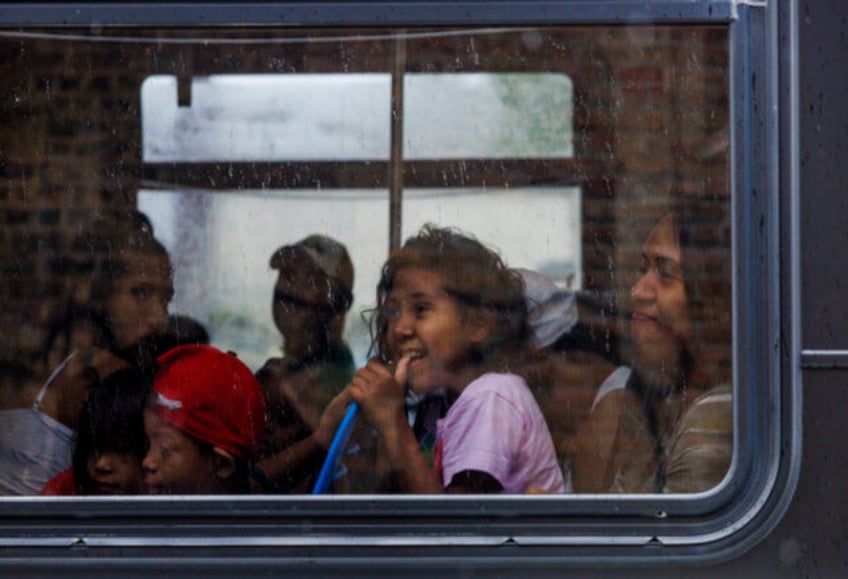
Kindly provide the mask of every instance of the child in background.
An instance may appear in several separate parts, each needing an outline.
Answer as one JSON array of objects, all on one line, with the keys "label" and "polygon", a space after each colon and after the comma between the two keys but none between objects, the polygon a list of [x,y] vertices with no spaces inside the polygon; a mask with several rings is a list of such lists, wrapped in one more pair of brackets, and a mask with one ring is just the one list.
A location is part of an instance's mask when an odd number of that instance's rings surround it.
[{"label": "child in background", "polygon": [[[563,492],[563,481],[547,425],[524,379],[509,370],[520,368],[532,351],[521,277],[507,268],[498,256],[478,242],[451,230],[427,226],[392,255],[384,266],[379,284],[375,321],[377,358],[358,371],[349,390],[368,420],[378,432],[388,460],[403,491],[422,493],[462,492],[471,493]],[[434,470],[429,468],[407,419],[404,404],[404,386],[419,394],[444,387],[459,397],[438,425]]]},{"label": "child in background", "polygon": [[144,483],[152,494],[232,494],[249,492],[252,461],[256,458],[265,425],[265,407],[263,394],[251,371],[233,355],[205,345],[186,345],[175,348],[159,357],[151,398],[144,412],[144,426],[149,442],[149,449],[143,461]]},{"label": "child in background", "polygon": [[111,374],[94,387],[85,403],[80,417],[73,455],[73,466],[50,479],[42,491],[41,495],[132,495],[143,493],[143,473],[141,463],[147,448],[142,416],[151,383],[135,368],[125,368]]}]

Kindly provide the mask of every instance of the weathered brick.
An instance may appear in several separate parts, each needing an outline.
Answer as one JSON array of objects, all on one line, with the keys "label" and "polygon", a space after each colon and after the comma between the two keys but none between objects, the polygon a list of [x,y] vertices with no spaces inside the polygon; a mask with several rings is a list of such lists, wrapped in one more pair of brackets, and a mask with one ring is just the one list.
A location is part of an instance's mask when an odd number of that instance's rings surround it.
[{"label": "weathered brick", "polygon": [[38,212],[38,223],[41,225],[48,225],[55,226],[59,225],[59,221],[62,217],[62,213],[57,209],[48,209]]}]

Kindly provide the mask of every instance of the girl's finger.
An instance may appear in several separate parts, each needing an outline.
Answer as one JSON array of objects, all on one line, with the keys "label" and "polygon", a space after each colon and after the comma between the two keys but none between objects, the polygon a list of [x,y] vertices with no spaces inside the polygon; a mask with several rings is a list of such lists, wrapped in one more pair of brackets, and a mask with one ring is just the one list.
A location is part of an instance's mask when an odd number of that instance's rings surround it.
[{"label": "girl's finger", "polygon": [[408,371],[411,360],[411,356],[407,355],[402,358],[398,363],[394,373],[394,377],[397,382],[403,387],[405,387],[408,375]]}]

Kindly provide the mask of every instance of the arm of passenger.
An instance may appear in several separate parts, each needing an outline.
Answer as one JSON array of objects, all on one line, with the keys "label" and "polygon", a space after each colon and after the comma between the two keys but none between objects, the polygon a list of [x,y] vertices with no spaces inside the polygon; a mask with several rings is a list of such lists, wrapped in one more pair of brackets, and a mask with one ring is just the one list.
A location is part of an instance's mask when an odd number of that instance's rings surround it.
[{"label": "arm of passenger", "polygon": [[311,471],[318,471],[340,422],[352,400],[350,388],[346,388],[331,401],[321,416],[317,429],[310,435],[303,440],[280,452],[258,463],[258,467],[273,481],[284,489],[289,481],[298,481]]},{"label": "arm of passenger", "polygon": [[623,404],[628,401],[628,392],[622,388],[609,393],[597,401],[592,411],[579,426],[570,446],[570,464],[572,481],[574,492],[581,493],[605,493],[610,491],[614,475],[613,465],[619,424]]},{"label": "arm of passenger", "polygon": [[732,400],[729,388],[710,393],[695,403],[682,419],[679,432],[671,448],[666,469],[666,477],[664,491],[670,493],[692,493],[706,491],[718,485],[726,474],[731,463],[733,447],[733,421]]},{"label": "arm of passenger", "polygon": [[[403,395],[403,386],[380,361],[372,360],[363,368],[358,371],[351,385],[351,394],[359,405],[366,419],[378,432],[393,473],[397,478],[402,489],[406,492],[424,494],[437,494],[446,492],[441,483],[434,475],[421,452],[419,444],[408,422],[405,410]],[[403,359],[398,366],[398,374],[405,374],[409,359]]]},{"label": "arm of passenger", "polygon": [[[261,461],[257,465],[273,483],[277,485],[279,491],[283,492],[290,490],[291,484],[298,482],[311,471],[318,470],[328,449],[313,434],[288,448]],[[252,490],[258,493],[264,491],[256,482]]]},{"label": "arm of passenger", "polygon": [[409,425],[405,414],[400,414],[394,425],[377,428],[384,446],[387,457],[391,466],[392,473],[396,476],[403,491],[416,494],[440,494],[446,491],[427,463],[420,449],[418,441]]}]

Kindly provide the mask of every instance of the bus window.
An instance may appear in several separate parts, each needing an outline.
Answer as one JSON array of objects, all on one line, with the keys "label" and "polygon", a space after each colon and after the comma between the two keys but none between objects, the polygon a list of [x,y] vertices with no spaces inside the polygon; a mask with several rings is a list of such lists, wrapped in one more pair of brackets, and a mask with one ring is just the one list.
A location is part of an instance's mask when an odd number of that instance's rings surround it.
[{"label": "bus window", "polygon": [[[4,439],[4,494],[33,495],[59,487],[75,493],[112,486],[76,484],[98,475],[74,449],[75,434],[99,415],[95,395],[116,371],[137,370],[154,394],[142,409],[150,450],[132,459],[150,491],[210,493],[224,488],[278,495],[308,493],[318,472],[314,457],[299,473],[279,456],[313,440],[319,457],[326,449],[328,415],[338,397],[361,402],[357,426],[337,466],[336,494],[376,494],[462,488],[475,494],[654,495],[710,492],[730,474],[734,448],[729,36],[726,27],[651,25],[634,29],[610,26],[427,30],[254,29],[233,36],[224,29],[112,29],[6,36],[4,175],[9,192],[2,240],[8,266],[1,273],[8,306],[2,322],[8,370],[2,394],[11,435]],[[263,410],[196,428],[190,406],[167,381],[168,371],[193,384],[217,358],[207,348],[239,355],[226,371],[255,373]],[[433,282],[459,314],[449,363],[435,357],[442,338],[422,326],[405,347],[393,336],[411,298],[397,292],[411,269],[439,273]],[[174,425],[203,444],[206,460],[231,459],[237,486],[168,486],[151,454]],[[383,403],[347,385],[374,356],[390,366],[408,424],[398,432],[373,424]],[[408,462],[386,449],[398,436],[411,436],[421,455]],[[449,436],[459,417],[482,432],[475,444]],[[480,243],[477,257],[450,255],[449,244]],[[432,243],[438,258],[402,253],[416,244]],[[494,320],[469,331],[468,320],[513,319],[512,335]],[[30,470],[14,461],[17,451],[30,452],[39,468]],[[518,412],[508,422],[499,398],[505,391]],[[122,450],[113,440],[90,456]],[[228,427],[235,431],[226,445],[217,436]],[[488,392],[475,402],[465,389]],[[33,431],[50,444],[31,445]],[[495,281],[481,289],[482,270]],[[453,274],[438,269],[454,258]],[[480,264],[496,254],[498,267]]]},{"label": "bus window", "polygon": [[[838,59],[821,59],[834,37],[832,2],[806,3],[803,20],[796,2],[691,1],[365,2],[18,3],[0,6],[0,483],[2,568],[19,574],[71,573],[153,575],[167,565],[178,573],[416,574],[450,571],[522,576],[614,567],[639,576],[666,565],[728,562],[768,535],[760,549],[729,567],[784,570],[831,562],[822,549],[802,545],[809,497],[827,496],[819,470],[835,463],[827,445],[811,445],[801,473],[801,370],[816,383],[833,382],[845,352],[801,349],[799,235],[834,203],[819,203],[834,175],[802,162],[806,145],[832,146],[820,125],[838,109],[814,92]],[[805,398],[814,440],[839,388]],[[821,180],[799,198],[798,176]],[[813,258],[813,277],[837,281]],[[780,529],[799,477],[802,491]]]},{"label": "bus window", "polygon": [[[76,66],[55,64],[48,54],[67,43],[48,34],[24,40],[26,60],[20,59],[18,98],[82,112],[83,134],[72,117],[19,135],[15,150],[23,163],[36,138],[46,149],[38,182],[19,185],[55,191],[39,221],[22,220],[10,243],[25,243],[30,222],[46,241],[31,248],[34,256],[50,254],[49,266],[31,270],[44,294],[37,309],[20,296],[13,350],[32,368],[31,381],[8,395],[10,411],[47,388],[45,409],[67,439],[77,429],[77,410],[97,381],[54,402],[48,375],[80,351],[108,353],[110,364],[121,365],[136,342],[167,332],[162,312],[188,317],[204,328],[213,347],[237,353],[252,371],[276,369],[266,403],[285,406],[301,429],[295,440],[313,430],[328,401],[373,354],[375,291],[386,255],[427,225],[458,230],[500,255],[508,266],[525,273],[525,308],[555,329],[531,342],[550,367],[523,383],[533,391],[532,406],[543,415],[565,492],[660,493],[678,488],[668,478],[697,476],[674,462],[675,452],[693,453],[717,464],[707,483],[681,484],[682,492],[708,490],[724,478],[732,456],[730,272],[727,34],[720,28],[679,29],[657,26],[632,34],[618,29],[564,28],[380,35],[365,31],[355,38],[262,31],[252,34],[250,56],[233,40],[216,30],[170,31],[154,43],[142,33],[128,40],[115,31],[73,37],[75,60],[91,62],[107,54],[123,65],[77,79]],[[129,319],[137,332],[123,343],[111,295],[117,281],[99,282],[101,259],[89,228],[94,219],[124,221],[136,210],[135,225],[118,224],[116,232],[139,226],[163,258],[159,320]],[[336,343],[352,357],[328,392],[312,396],[310,380],[288,383],[279,375],[318,357],[314,341]],[[669,276],[655,254],[661,223],[668,223],[675,275]],[[314,257],[329,244],[349,254],[349,274]],[[299,248],[314,258],[302,288],[288,254]],[[326,320],[317,313],[338,288],[353,299]],[[290,329],[294,306],[311,309],[316,329]],[[138,240],[103,236],[104,246],[133,249]],[[721,425],[701,437],[685,417]],[[673,280],[679,286],[677,302],[664,304],[663,292]],[[109,142],[116,148],[108,170],[97,172]],[[337,288],[322,296],[314,286],[327,282]],[[541,279],[549,286],[545,296],[532,295]],[[461,387],[443,405],[438,416],[447,414]],[[67,441],[56,464],[69,466]],[[662,55],[662,65],[645,62],[647,53]],[[81,195],[79,204],[64,206],[67,195]],[[67,160],[74,151],[81,157],[72,167]],[[33,116],[18,121],[35,128]]]}]

